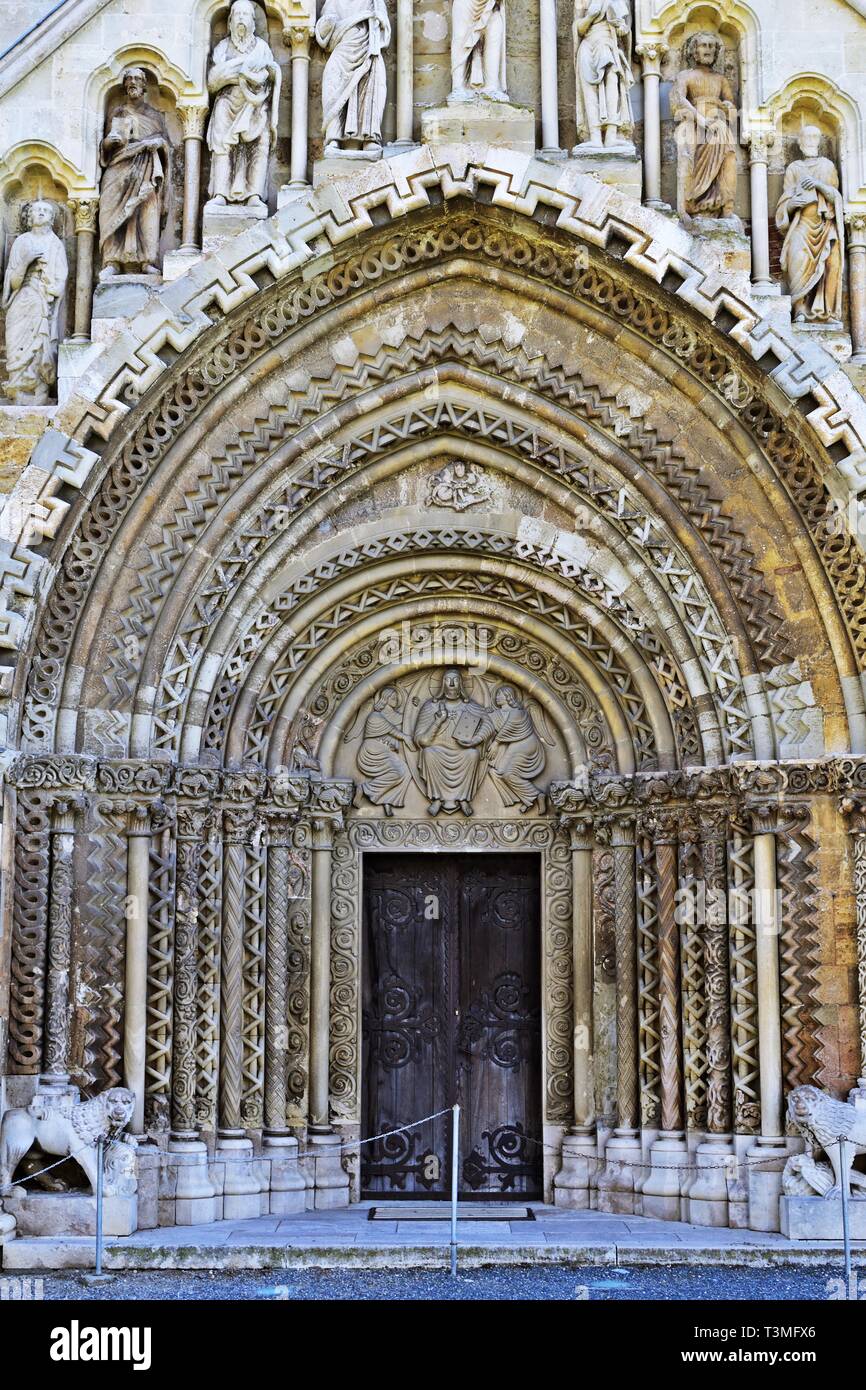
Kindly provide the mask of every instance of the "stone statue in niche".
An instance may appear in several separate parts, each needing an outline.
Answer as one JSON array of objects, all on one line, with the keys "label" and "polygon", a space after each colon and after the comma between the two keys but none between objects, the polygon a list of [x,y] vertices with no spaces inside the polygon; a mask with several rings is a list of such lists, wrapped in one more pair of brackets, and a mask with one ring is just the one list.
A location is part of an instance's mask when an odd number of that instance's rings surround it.
[{"label": "stone statue in niche", "polygon": [[715,69],[722,49],[721,39],[709,33],[699,33],[691,37],[686,47],[686,67],[678,75],[671,91],[671,108],[676,122],[679,152],[678,191],[679,213],[685,217],[699,219],[719,219],[738,231],[743,229],[735,213],[737,178],[735,121],[737,113],[732,89],[726,76]]},{"label": "stone statue in niche", "polygon": [[357,758],[357,767],[363,779],[358,788],[355,801],[356,806],[362,794],[373,804],[382,806],[385,816],[392,816],[395,807],[402,808],[412,781],[412,772],[404,755],[404,750],[415,747],[401,725],[402,704],[400,694],[395,686],[386,686],[375,695],[372,708],[364,723],[362,743]]},{"label": "stone statue in niche", "polygon": [[39,198],[25,207],[22,213],[22,231],[12,246],[4,278],[2,305],[5,315],[6,372],[5,395],[16,405],[48,405],[56,381],[60,315],[68,276],[68,262],[64,245],[54,231],[55,205]]},{"label": "stone statue in niche", "polygon": [[382,146],[381,124],[387,93],[386,71],[383,55],[391,40],[391,28],[384,0],[326,0],[315,28],[316,41],[329,55],[322,75],[322,92],[324,151],[325,157],[341,154],[379,158]]},{"label": "stone statue in niche", "polygon": [[211,158],[208,210],[231,204],[262,215],[268,211],[265,200],[270,150],[276,138],[281,73],[268,42],[256,35],[256,7],[248,0],[234,0],[229,15],[227,36],[216,45],[208,78],[208,89],[214,99],[207,135]]},{"label": "stone statue in niche", "polygon": [[506,44],[504,0],[452,0],[451,23],[451,61],[452,91],[448,99],[452,103],[481,97],[504,102],[509,101],[506,84]]},{"label": "stone statue in niche", "polygon": [[159,275],[159,242],[170,212],[172,147],[163,115],[145,101],[147,78],[142,68],[132,67],[123,73],[124,102],[112,111],[100,149],[101,181],[99,207],[99,230],[103,280],[122,273]]},{"label": "stone statue in niche", "polygon": [[[490,775],[505,806],[519,805],[522,813],[527,813],[535,804],[542,815],[546,807],[545,795],[535,781],[544,771],[547,759],[542,742],[529,709],[513,686],[504,685],[496,692],[492,716],[495,732],[491,747]],[[534,700],[532,704],[537,711],[545,742],[552,747],[553,739],[542,708]]]},{"label": "stone statue in niche", "polygon": [[841,320],[844,267],[843,208],[837,171],[832,161],[819,155],[821,132],[816,126],[805,126],[798,140],[804,159],[792,161],[786,172],[782,196],[777,206],[776,221],[778,229],[785,234],[781,261],[791,294],[793,315],[796,322],[837,322]]},{"label": "stone statue in niche", "polygon": [[634,81],[631,63],[632,27],[629,0],[576,0],[573,27],[576,76],[577,126],[580,142],[573,153],[592,153],[606,150],[634,153],[631,135],[634,124],[630,94]]},{"label": "stone statue in niche", "polygon": [[480,467],[473,462],[453,461],[445,465],[430,481],[428,493],[428,505],[448,507],[460,511],[489,500],[492,494],[491,486],[485,481]]}]

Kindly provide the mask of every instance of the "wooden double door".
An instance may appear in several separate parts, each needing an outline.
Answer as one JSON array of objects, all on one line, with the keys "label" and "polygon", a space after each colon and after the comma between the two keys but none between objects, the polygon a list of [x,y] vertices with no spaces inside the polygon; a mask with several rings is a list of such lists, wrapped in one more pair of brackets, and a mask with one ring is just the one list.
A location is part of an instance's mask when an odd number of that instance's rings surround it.
[{"label": "wooden double door", "polygon": [[361,1147],[361,1185],[363,1197],[446,1197],[451,1190],[451,1114],[401,1132],[402,1126],[460,1103],[461,1121],[458,1188],[463,1198],[539,1198],[542,1192],[540,913],[540,875],[537,855],[446,854],[366,855],[364,859],[363,1036],[363,1137],[385,1135]]}]

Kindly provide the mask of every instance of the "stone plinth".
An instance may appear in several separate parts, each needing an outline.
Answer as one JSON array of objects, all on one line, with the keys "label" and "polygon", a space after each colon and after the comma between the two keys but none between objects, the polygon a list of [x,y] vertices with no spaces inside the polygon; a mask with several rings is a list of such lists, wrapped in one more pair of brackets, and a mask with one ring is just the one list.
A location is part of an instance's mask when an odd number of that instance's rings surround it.
[{"label": "stone plinth", "polygon": [[[54,1237],[77,1236],[96,1236],[96,1198],[82,1193],[49,1193],[28,1191],[19,1187],[3,1199],[7,1214],[15,1218],[18,1236],[49,1236]],[[116,1236],[129,1235],[137,1229],[137,1196],[106,1196],[103,1202],[103,1231],[105,1235]]]},{"label": "stone plinth", "polygon": [[315,1156],[315,1210],[330,1209],[349,1206],[350,1197],[350,1181],[349,1176],[342,1166],[342,1139],[338,1134],[312,1135],[309,1142]]},{"label": "stone plinth", "polygon": [[709,250],[718,264],[719,273],[744,272],[747,277],[751,277],[751,242],[743,233],[741,219],[682,218],[682,226]]},{"label": "stone plinth", "polygon": [[641,202],[643,172],[641,157],[632,149],[632,153],[625,149],[607,151],[576,146],[568,163],[576,165],[581,173],[592,175],[604,183],[614,187],[625,196]]},{"label": "stone plinth", "polygon": [[94,320],[115,319],[128,319],[141,312],[158,292],[162,283],[161,277],[138,275],[121,275],[100,279],[94,290],[92,316]]},{"label": "stone plinth", "polygon": [[506,103],[479,98],[475,100],[456,102],[443,107],[433,107],[423,111],[421,117],[422,142],[426,144],[452,145],[459,144],[505,146],[515,151],[533,153],[536,146],[536,124],[534,111]]},{"label": "stone plinth", "polygon": [[287,1215],[306,1210],[306,1182],[300,1170],[297,1141],[294,1137],[279,1135],[266,1135],[263,1141],[262,1156],[269,1160],[269,1212],[273,1215]]},{"label": "stone plinth", "polygon": [[163,277],[165,282],[170,282],[181,277],[200,261],[203,253],[199,251],[183,251],[178,250],[167,253],[163,262]]},{"label": "stone plinth", "polygon": [[[840,1198],[784,1196],[779,1199],[781,1234],[792,1240],[843,1240],[842,1204]],[[849,1218],[851,1239],[866,1240],[866,1198],[852,1198],[849,1202]]]},{"label": "stone plinth", "polygon": [[[358,152],[347,151],[342,155],[324,158],[313,163],[312,180],[314,191],[327,186],[334,181],[356,176],[361,173],[380,157]],[[298,192],[302,194],[308,190],[287,189],[281,191],[281,197],[285,192],[297,196]],[[289,199],[280,202],[281,207]]]},{"label": "stone plinth", "polygon": [[65,341],[59,345],[57,386],[59,404],[63,404],[76,392],[80,379],[85,375],[94,359],[102,350],[103,344],[98,342],[77,342]]},{"label": "stone plinth", "polygon": [[267,218],[269,214],[266,208],[251,208],[242,204],[215,205],[209,202],[204,209],[202,247],[203,253],[215,251],[228,240],[249,229]]},{"label": "stone plinth", "polygon": [[554,1180],[554,1202],[557,1207],[569,1210],[589,1210],[591,1180],[596,1168],[597,1155],[595,1137],[589,1134],[565,1135],[562,1145],[562,1165]]}]

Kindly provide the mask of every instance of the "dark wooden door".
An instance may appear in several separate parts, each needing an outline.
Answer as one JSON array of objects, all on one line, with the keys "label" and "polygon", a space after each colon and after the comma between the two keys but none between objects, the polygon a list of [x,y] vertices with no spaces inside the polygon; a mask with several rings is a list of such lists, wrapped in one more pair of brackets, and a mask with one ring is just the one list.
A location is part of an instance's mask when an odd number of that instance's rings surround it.
[{"label": "dark wooden door", "polygon": [[450,1114],[400,1134],[399,1126],[460,1102],[461,1122],[459,1189],[463,1196],[535,1198],[542,1190],[541,1110],[540,895],[538,858],[530,855],[425,855],[365,856],[364,867],[363,1047],[364,1102],[363,1137],[387,1135],[360,1149],[363,1196],[445,1197],[450,1193]]}]

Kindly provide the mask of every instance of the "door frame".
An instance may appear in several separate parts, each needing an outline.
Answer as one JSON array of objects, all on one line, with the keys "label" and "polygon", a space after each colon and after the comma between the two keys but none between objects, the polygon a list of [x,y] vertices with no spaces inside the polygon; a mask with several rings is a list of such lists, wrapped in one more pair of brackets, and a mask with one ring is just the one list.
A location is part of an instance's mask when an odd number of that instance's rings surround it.
[{"label": "door frame", "polygon": [[[545,1202],[553,1201],[553,1178],[560,1168],[562,1140],[574,1116],[572,857],[570,837],[551,816],[527,820],[446,818],[418,821],[350,814],[334,839],[331,863],[331,965],[329,1039],[329,1081],[331,1125],[348,1141],[360,1137],[362,1088],[361,1068],[363,909],[363,855],[381,853],[537,853],[540,857],[541,1041],[543,1168]],[[359,1199],[359,1162],[352,1159],[351,1200]]]}]

